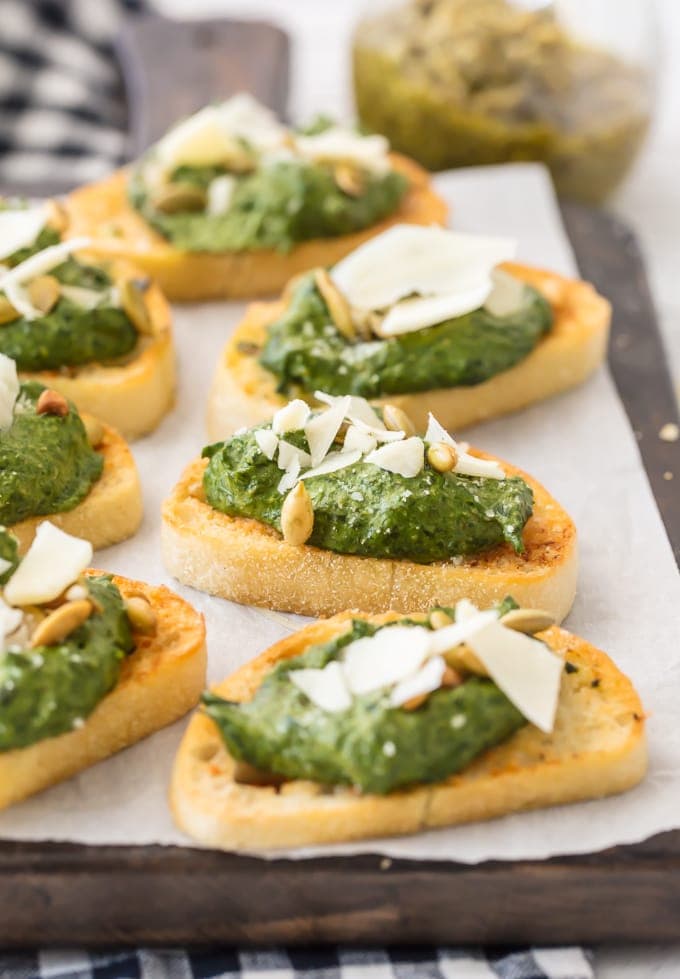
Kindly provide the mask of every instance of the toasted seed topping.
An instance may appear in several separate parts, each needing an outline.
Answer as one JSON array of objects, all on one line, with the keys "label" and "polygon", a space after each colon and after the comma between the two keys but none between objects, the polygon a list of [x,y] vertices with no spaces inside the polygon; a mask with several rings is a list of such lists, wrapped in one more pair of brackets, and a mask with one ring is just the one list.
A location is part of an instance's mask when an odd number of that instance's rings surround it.
[{"label": "toasted seed topping", "polygon": [[352,197],[358,197],[365,191],[365,179],[364,175],[360,169],[347,163],[340,163],[334,169],[333,174],[336,185],[345,194]]},{"label": "toasted seed topping", "polygon": [[8,324],[19,318],[21,314],[15,308],[5,296],[0,296],[0,326]]},{"label": "toasted seed topping", "polygon": [[54,275],[38,275],[28,284],[27,289],[28,296],[32,305],[41,312],[45,314],[49,313],[57,303],[61,294],[61,285]]},{"label": "toasted seed topping", "polygon": [[510,611],[503,616],[500,621],[507,628],[527,634],[532,635],[548,628],[555,623],[554,616],[543,610],[523,608],[518,608]]},{"label": "toasted seed topping", "polygon": [[458,455],[455,448],[443,442],[435,442],[428,447],[427,454],[427,459],[432,468],[441,473],[452,471],[456,466],[458,459]]},{"label": "toasted seed topping", "polygon": [[69,406],[67,400],[61,393],[51,389],[45,389],[39,396],[36,406],[36,413],[54,415],[61,417],[65,417],[69,412]]},{"label": "toasted seed topping", "polygon": [[200,211],[205,209],[207,202],[207,195],[204,190],[192,184],[176,182],[164,185],[153,198],[153,206],[164,213],[169,214],[191,211]]},{"label": "toasted seed topping", "polygon": [[151,285],[151,280],[147,278],[131,278],[125,280],[119,285],[122,308],[138,332],[143,335],[153,335],[153,325],[146,301],[147,293]]},{"label": "toasted seed topping", "polygon": [[488,671],[474,652],[466,644],[461,644],[442,654],[448,666],[457,672],[470,673],[481,676],[488,676]]},{"label": "toasted seed topping", "polygon": [[440,609],[436,609],[430,613],[429,619],[431,627],[436,630],[452,625],[453,621],[447,613]]},{"label": "toasted seed topping", "polygon": [[125,599],[124,605],[132,630],[139,633],[150,635],[155,633],[157,628],[157,616],[155,611],[149,601],[144,597],[140,595],[134,595]]},{"label": "toasted seed topping", "polygon": [[401,709],[408,711],[414,711],[424,704],[431,694],[428,693],[422,693],[408,699],[401,705]]},{"label": "toasted seed topping", "polygon": [[80,416],[85,427],[88,441],[91,447],[95,448],[100,445],[104,437],[104,427],[101,421],[91,415],[85,413]]},{"label": "toasted seed topping", "polygon": [[383,415],[383,421],[387,429],[393,431],[403,431],[407,437],[413,437],[416,433],[414,424],[404,410],[393,404],[385,404],[382,409]]},{"label": "toasted seed topping", "polygon": [[298,482],[294,488],[289,492],[284,501],[281,512],[281,526],[283,538],[287,543],[297,546],[304,544],[309,538],[313,530],[314,514],[312,503],[304,483]]},{"label": "toasted seed topping", "polygon": [[61,642],[86,621],[93,612],[93,607],[88,599],[80,599],[62,604],[43,619],[37,626],[31,638],[31,647],[56,645]]},{"label": "toasted seed topping", "polygon": [[328,308],[332,320],[337,329],[345,338],[351,342],[355,341],[357,334],[353,321],[350,306],[325,269],[320,268],[315,270],[314,277],[316,286]]}]

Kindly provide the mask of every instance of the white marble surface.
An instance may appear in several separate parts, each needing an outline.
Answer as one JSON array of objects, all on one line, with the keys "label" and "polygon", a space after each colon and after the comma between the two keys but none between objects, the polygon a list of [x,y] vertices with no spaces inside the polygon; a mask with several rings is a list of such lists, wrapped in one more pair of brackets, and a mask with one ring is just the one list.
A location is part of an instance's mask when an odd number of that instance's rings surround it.
[{"label": "white marble surface", "polygon": [[[652,284],[676,380],[680,380],[680,289],[678,285],[680,262],[680,4],[679,0],[656,0],[659,23],[659,87],[657,116],[647,145],[633,173],[610,206],[638,231],[647,257]],[[159,6],[173,15],[236,14],[247,16],[268,15],[288,29],[294,38],[294,64],[291,106],[300,116],[319,109],[350,110],[347,50],[351,25],[361,4],[358,0],[337,0],[333,3],[308,0],[194,0],[189,6],[185,0],[157,0]],[[602,979],[669,979],[680,976],[680,946],[634,948],[626,946],[596,950],[595,974]],[[618,0],[611,0],[614,9]]]}]

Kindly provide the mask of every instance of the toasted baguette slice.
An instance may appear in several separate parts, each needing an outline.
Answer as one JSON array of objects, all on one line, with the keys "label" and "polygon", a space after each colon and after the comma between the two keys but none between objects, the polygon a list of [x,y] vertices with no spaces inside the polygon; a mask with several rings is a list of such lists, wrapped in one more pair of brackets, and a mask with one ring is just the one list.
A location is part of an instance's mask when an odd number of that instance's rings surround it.
[{"label": "toasted baguette slice", "polygon": [[[79,410],[88,412],[117,429],[127,439],[137,438],[155,429],[174,402],[176,382],[175,369],[175,354],[172,333],[170,307],[157,285],[153,282],[145,292],[145,301],[152,331],[150,335],[140,336],[137,346],[124,360],[113,365],[90,364],[64,371],[56,370],[20,373],[21,380],[36,380],[60,392],[75,403]],[[139,270],[121,261],[112,263],[110,271],[117,283],[141,276]]]},{"label": "toasted baguette slice", "polygon": [[446,221],[447,209],[443,200],[432,190],[428,173],[408,158],[391,155],[392,167],[409,178],[411,186],[394,214],[364,230],[351,234],[302,242],[285,253],[270,249],[220,253],[180,251],[150,227],[127,200],[127,170],[120,170],[105,180],[76,190],[68,199],[69,235],[91,235],[97,239],[97,247],[103,253],[127,258],[155,278],[172,301],[185,302],[214,299],[233,299],[276,294],[291,277],[314,266],[333,264],[365,241],[397,223],[441,224]]},{"label": "toasted baguette slice", "polygon": [[152,604],[157,616],[157,630],[154,636],[136,636],[136,650],[124,660],[119,681],[113,690],[103,698],[81,727],[59,736],[45,739],[27,747],[0,753],[0,810],[69,777],[123,749],[180,718],[197,703],[205,683],[206,661],[205,630],[203,618],[192,606],[165,587],[156,587],[114,575],[113,580],[124,596],[143,595]]},{"label": "toasted baguette slice", "polygon": [[[445,428],[453,430],[514,411],[580,384],[600,365],[605,356],[610,322],[610,305],[590,284],[526,266],[506,264],[506,268],[541,291],[552,304],[555,319],[553,328],[524,360],[478,385],[435,389],[417,393],[386,396],[375,403],[392,403],[404,409],[420,432],[425,430],[429,411],[433,413]],[[264,343],[267,327],[281,315],[285,305],[280,302],[253,304],[227,343],[217,366],[208,403],[207,427],[210,440],[223,439],[243,426],[249,427],[267,419],[288,400],[276,391],[277,378],[258,363],[258,350]],[[310,393],[301,392],[298,396],[312,398]]]},{"label": "toasted baguette slice", "polygon": [[[601,650],[555,626],[540,635],[551,648],[578,667],[577,673],[564,673],[554,732],[548,736],[529,724],[503,743],[480,756],[462,772],[436,784],[419,786],[385,795],[358,795],[346,786],[329,789],[310,781],[286,781],[279,789],[235,782],[235,766],[213,721],[201,712],[192,718],[175,761],[169,801],[178,827],[202,844],[223,849],[260,850],[399,835],[499,817],[508,813],[602,797],[627,790],[644,777],[647,761],[643,709],[631,683]],[[311,644],[324,642],[345,631],[350,618],[363,615],[346,611],[332,619],[315,623],[278,643],[214,688],[217,694],[234,701],[250,701],[265,676],[277,662],[300,654]],[[371,619],[380,623],[399,617],[391,613]]]},{"label": "toasted baguette slice", "polygon": [[206,503],[201,489],[205,459],[190,464],[162,508],[161,546],[166,567],[180,582],[236,602],[314,616],[331,615],[344,608],[360,608],[372,614],[397,609],[403,612],[424,611],[439,604],[451,605],[465,596],[483,608],[511,594],[520,605],[548,609],[558,622],[569,612],[575,595],[577,567],[576,528],[568,515],[543,487],[519,470],[503,462],[505,473],[521,476],[535,492],[534,511],[524,530],[525,554],[517,555],[508,545],[455,561],[420,564],[407,560],[383,559],[341,554],[307,545],[295,546],[286,543],[274,529],[252,519],[226,516]]},{"label": "toasted baguette slice", "polygon": [[71,535],[89,540],[95,549],[103,548],[132,536],[139,528],[142,518],[142,502],[141,487],[135,462],[127,444],[117,432],[105,425],[101,443],[97,445],[97,451],[103,455],[104,465],[101,477],[93,486],[89,493],[76,507],[69,511],[28,518],[7,528],[18,538],[20,554],[24,554],[28,549],[35,535],[38,525],[46,519]]}]

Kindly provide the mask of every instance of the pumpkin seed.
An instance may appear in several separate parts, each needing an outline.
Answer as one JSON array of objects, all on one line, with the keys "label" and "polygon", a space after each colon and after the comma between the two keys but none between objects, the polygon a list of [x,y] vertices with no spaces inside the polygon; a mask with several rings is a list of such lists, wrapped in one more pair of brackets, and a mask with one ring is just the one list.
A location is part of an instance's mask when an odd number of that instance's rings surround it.
[{"label": "pumpkin seed", "polygon": [[81,418],[85,427],[88,441],[91,447],[95,448],[102,443],[104,436],[104,427],[101,421],[93,416],[86,413],[82,413]]},{"label": "pumpkin seed", "polygon": [[359,197],[365,191],[366,181],[363,172],[358,168],[347,163],[340,163],[335,167],[333,172],[334,180],[338,188],[349,197]]},{"label": "pumpkin seed", "polygon": [[29,299],[33,306],[46,315],[52,310],[59,300],[61,293],[61,286],[56,277],[49,275],[40,275],[33,279],[27,286],[27,291]]},{"label": "pumpkin seed", "polygon": [[555,618],[549,613],[543,610],[524,608],[512,610],[505,614],[500,620],[503,626],[510,629],[531,635],[545,630],[555,623]]},{"label": "pumpkin seed", "polygon": [[435,442],[428,447],[427,454],[427,459],[432,468],[441,473],[448,472],[454,469],[458,459],[456,449],[444,442]]},{"label": "pumpkin seed", "polygon": [[387,429],[393,431],[403,431],[406,437],[415,435],[415,427],[409,416],[400,408],[392,404],[385,404],[382,408],[383,421]]},{"label": "pumpkin seed", "polygon": [[147,278],[130,278],[125,280],[119,285],[122,308],[138,332],[143,335],[153,335],[153,323],[147,306],[146,297],[152,281]]},{"label": "pumpkin seed", "polygon": [[20,316],[20,314],[5,296],[0,296],[0,326],[8,324],[17,320]]},{"label": "pumpkin seed", "polygon": [[87,599],[65,602],[39,622],[31,638],[31,647],[56,645],[65,639],[88,619],[94,609],[92,605]]},{"label": "pumpkin seed", "polygon": [[332,320],[339,332],[350,342],[354,342],[357,336],[352,317],[350,306],[325,269],[319,268],[314,271],[315,284],[327,307]]},{"label": "pumpkin seed", "polygon": [[196,212],[204,210],[207,204],[207,193],[202,189],[192,184],[177,182],[164,185],[153,198],[152,203],[155,208],[165,214],[171,214],[183,212]]},{"label": "pumpkin seed", "polygon": [[464,644],[460,644],[442,654],[448,666],[460,673],[470,673],[481,676],[487,676],[488,672],[485,667],[471,648]]},{"label": "pumpkin seed", "polygon": [[294,488],[289,492],[284,501],[281,512],[281,526],[283,538],[287,543],[296,546],[304,545],[312,533],[314,521],[314,513],[312,503],[304,483],[298,482]]},{"label": "pumpkin seed", "polygon": [[150,603],[146,598],[140,595],[135,595],[126,598],[124,603],[126,612],[133,632],[145,634],[155,634],[157,626],[157,615]]},{"label": "pumpkin seed", "polygon": [[429,620],[431,627],[436,630],[447,627],[453,623],[453,621],[447,613],[440,609],[436,609],[430,613]]}]

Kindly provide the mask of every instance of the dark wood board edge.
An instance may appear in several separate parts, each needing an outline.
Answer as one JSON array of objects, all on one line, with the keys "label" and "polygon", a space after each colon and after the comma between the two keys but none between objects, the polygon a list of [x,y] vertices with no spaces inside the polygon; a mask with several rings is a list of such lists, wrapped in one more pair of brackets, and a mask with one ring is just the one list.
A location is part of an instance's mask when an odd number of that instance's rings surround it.
[{"label": "dark wood board edge", "polygon": [[[360,944],[449,943],[456,944],[569,943],[636,942],[672,942],[680,935],[680,832],[670,832],[633,846],[618,847],[594,854],[554,858],[544,861],[488,862],[472,866],[445,862],[387,860],[377,855],[292,861],[270,861],[178,847],[90,847],[73,844],[0,842],[0,945],[14,948],[36,945],[158,945],[355,943]],[[678,466],[678,443],[659,443],[658,427],[678,416],[641,257],[633,233],[603,212],[565,207],[565,219],[583,275],[598,284],[612,299],[615,313],[609,363],[632,426],[639,434],[644,464],[677,556],[680,537],[680,496],[667,493],[663,472]]]}]

